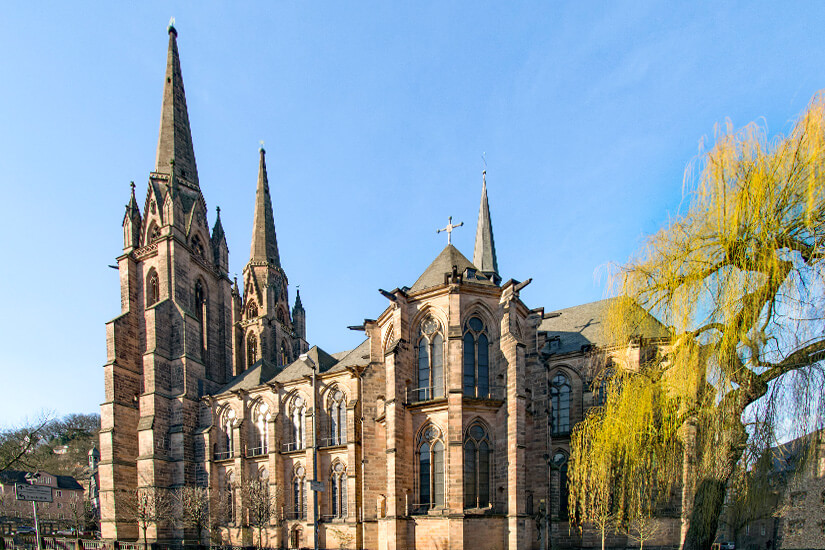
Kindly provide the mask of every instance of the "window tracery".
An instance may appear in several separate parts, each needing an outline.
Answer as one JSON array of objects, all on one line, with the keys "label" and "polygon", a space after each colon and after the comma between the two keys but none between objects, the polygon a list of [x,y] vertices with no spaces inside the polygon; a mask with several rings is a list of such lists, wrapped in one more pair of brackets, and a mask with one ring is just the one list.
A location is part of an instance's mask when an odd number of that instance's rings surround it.
[{"label": "window tracery", "polygon": [[346,468],[339,460],[333,464],[330,480],[330,495],[332,516],[335,518],[343,518],[347,517],[347,477]]},{"label": "window tracery", "polygon": [[415,397],[420,401],[439,398],[444,396],[444,374],[443,370],[444,358],[444,341],[440,325],[431,317],[427,317],[420,324],[417,343],[418,386]]},{"label": "window tracery", "polygon": [[292,451],[306,448],[306,415],[307,405],[303,397],[299,395],[295,395],[291,400],[288,408],[286,418],[289,442],[286,445],[286,451]]},{"label": "window tracery", "polygon": [[247,367],[251,367],[258,359],[258,340],[256,334],[251,331],[247,339]]},{"label": "window tracery", "polygon": [[483,508],[490,505],[490,486],[491,466],[490,462],[491,447],[487,431],[481,423],[477,422],[471,425],[465,434],[464,451],[464,508]]},{"label": "window tracery", "polygon": [[416,508],[420,513],[432,508],[444,506],[444,445],[440,430],[433,425],[429,425],[420,432],[417,448],[418,462],[418,503]]},{"label": "window tracery", "polygon": [[327,408],[327,413],[329,421],[329,445],[339,445],[346,444],[347,440],[346,413],[346,397],[344,393],[337,388],[333,388],[329,394]]},{"label": "window tracery", "polygon": [[146,303],[147,307],[153,305],[159,301],[159,281],[157,273],[154,269],[151,269],[147,279],[146,292]]},{"label": "window tracery", "polygon": [[489,371],[490,363],[489,359],[490,351],[486,327],[479,317],[473,316],[465,324],[463,340],[463,390],[465,396],[484,398],[489,397]]},{"label": "window tracery", "polygon": [[570,411],[571,387],[569,379],[559,370],[552,379],[550,391],[551,395],[553,419],[552,432],[553,435],[562,435],[570,433]]}]

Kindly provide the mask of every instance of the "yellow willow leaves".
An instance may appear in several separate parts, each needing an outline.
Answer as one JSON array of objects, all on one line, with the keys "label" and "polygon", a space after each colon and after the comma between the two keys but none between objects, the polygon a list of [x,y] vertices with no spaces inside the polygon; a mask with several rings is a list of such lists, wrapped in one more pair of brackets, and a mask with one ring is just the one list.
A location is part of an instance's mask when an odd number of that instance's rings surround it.
[{"label": "yellow willow leaves", "polygon": [[[805,322],[803,313],[823,287],[821,261],[825,256],[825,100],[818,94],[795,122],[788,135],[768,139],[765,128],[753,123],[735,132],[730,122],[716,129],[712,148],[703,149],[686,171],[683,185],[689,208],[648,239],[642,250],[610,281],[616,296],[605,323],[606,341],[628,348],[627,359],[609,386],[604,407],[592,409],[572,436],[570,508],[579,522],[589,521],[608,512],[624,520],[642,516],[650,506],[669,497],[672,484],[681,481],[679,432],[688,419],[697,427],[699,463],[737,462],[746,435],[740,421],[745,406],[765,393],[766,384],[757,377],[768,368],[766,362],[804,342],[799,329]],[[638,337],[650,335],[653,328],[670,335],[654,355],[644,356]],[[631,356],[633,349],[640,350],[635,362]]]}]

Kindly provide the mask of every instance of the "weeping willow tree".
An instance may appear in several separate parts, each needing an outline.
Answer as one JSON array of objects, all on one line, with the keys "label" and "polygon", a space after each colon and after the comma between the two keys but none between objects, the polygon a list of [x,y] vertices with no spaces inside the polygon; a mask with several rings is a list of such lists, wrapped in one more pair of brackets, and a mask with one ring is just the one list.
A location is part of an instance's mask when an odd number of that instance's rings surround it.
[{"label": "weeping willow tree", "polygon": [[704,148],[686,172],[684,183],[687,210],[650,238],[643,250],[617,271],[614,282],[617,295],[606,324],[613,342],[619,345],[643,334],[642,324],[654,316],[668,326],[669,342],[644,361],[621,368],[608,388],[605,405],[591,411],[572,437],[570,508],[577,522],[588,522],[607,510],[623,522],[642,517],[669,501],[673,489],[680,487],[685,550],[711,548],[726,495],[738,468],[748,468],[743,457],[760,455],[778,435],[787,437],[822,428],[825,344],[825,101],[821,95],[814,98],[787,135],[769,139],[765,130],[754,123],[736,132],[729,123],[717,130],[712,146]]}]

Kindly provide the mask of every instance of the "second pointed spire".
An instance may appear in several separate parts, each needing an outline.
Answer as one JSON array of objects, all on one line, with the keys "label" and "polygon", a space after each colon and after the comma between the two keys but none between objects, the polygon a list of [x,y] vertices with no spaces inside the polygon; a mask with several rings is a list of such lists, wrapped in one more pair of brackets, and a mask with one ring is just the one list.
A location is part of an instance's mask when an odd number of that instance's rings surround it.
[{"label": "second pointed spire", "polygon": [[254,216],[254,221],[250,257],[250,261],[270,263],[277,267],[281,267],[280,262],[270,194],[269,190],[265,158],[265,150],[261,146]]}]

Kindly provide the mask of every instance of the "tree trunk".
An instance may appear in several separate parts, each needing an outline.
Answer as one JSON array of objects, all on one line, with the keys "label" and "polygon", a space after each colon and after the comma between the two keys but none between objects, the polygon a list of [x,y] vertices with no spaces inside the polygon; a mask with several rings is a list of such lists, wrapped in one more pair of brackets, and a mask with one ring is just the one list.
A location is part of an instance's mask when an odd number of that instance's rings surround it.
[{"label": "tree trunk", "polygon": [[148,550],[148,546],[147,535],[146,536],[148,526],[146,522],[143,522],[143,526],[142,528],[143,532],[144,544],[144,550]]}]

